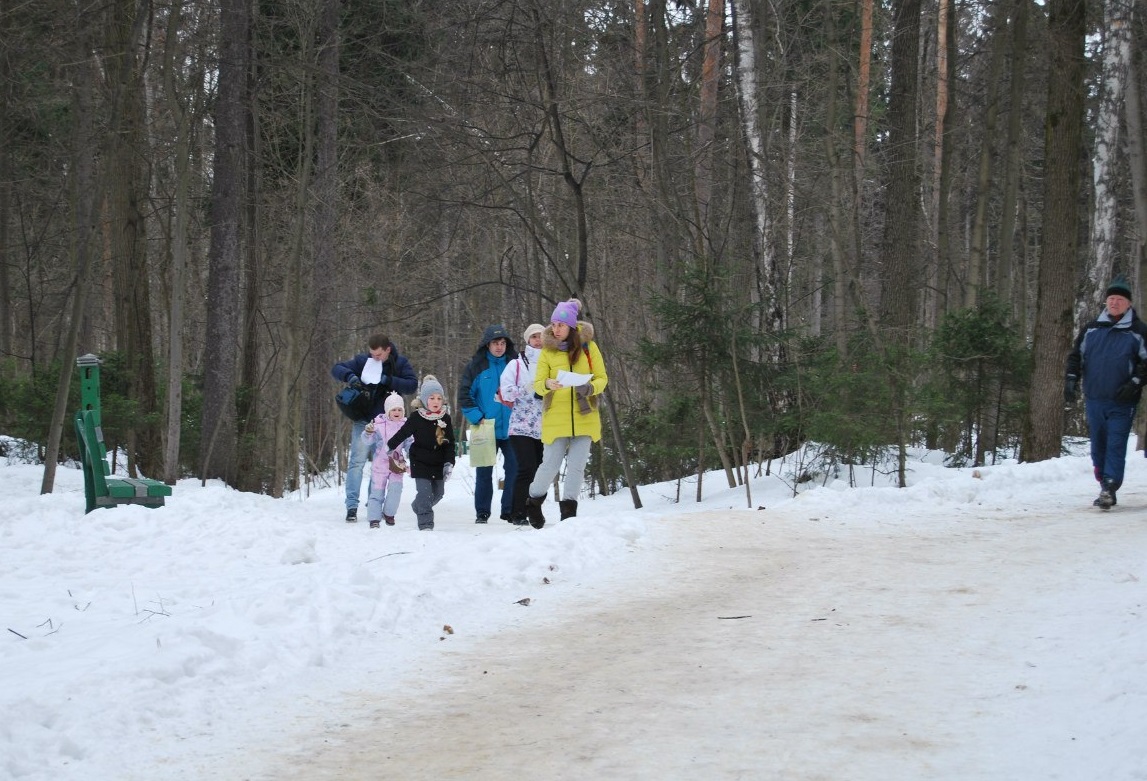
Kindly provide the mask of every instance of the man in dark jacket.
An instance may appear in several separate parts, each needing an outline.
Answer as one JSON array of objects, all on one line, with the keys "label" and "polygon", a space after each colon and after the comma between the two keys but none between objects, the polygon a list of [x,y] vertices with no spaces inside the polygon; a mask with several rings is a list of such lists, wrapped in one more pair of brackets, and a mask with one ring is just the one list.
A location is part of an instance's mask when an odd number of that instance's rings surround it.
[{"label": "man in dark jacket", "polygon": [[1120,275],[1113,280],[1106,290],[1106,307],[1100,316],[1081,328],[1067,361],[1064,395],[1067,404],[1073,404],[1077,398],[1081,379],[1086,400],[1085,407],[1090,439],[1090,450],[1095,476],[1102,489],[1094,504],[1104,510],[1116,505],[1116,492],[1123,482],[1128,438],[1147,374],[1147,326],[1139,319],[1131,305],[1131,289],[1126,279]]},{"label": "man in dark jacket", "polygon": [[368,351],[333,366],[330,374],[337,380],[368,395],[368,401],[352,419],[350,451],[346,480],[346,522],[351,523],[356,521],[364,465],[370,460],[372,453],[362,436],[366,423],[384,412],[385,398],[392,391],[405,395],[416,393],[418,381],[412,366],[387,337],[377,333],[368,339]]},{"label": "man in dark jacket", "polygon": [[[503,370],[515,353],[514,346],[504,326],[499,324],[486,327],[475,353],[463,371],[459,387],[458,400],[462,413],[473,428],[485,419],[495,420],[496,449],[502,452],[504,467],[504,482],[500,505],[500,517],[505,520],[511,520],[513,488],[517,472],[517,461],[513,450],[509,445],[509,421],[512,409],[499,401],[500,378]],[[493,465],[475,468],[475,501],[476,523],[485,524],[490,517],[493,492]]]}]

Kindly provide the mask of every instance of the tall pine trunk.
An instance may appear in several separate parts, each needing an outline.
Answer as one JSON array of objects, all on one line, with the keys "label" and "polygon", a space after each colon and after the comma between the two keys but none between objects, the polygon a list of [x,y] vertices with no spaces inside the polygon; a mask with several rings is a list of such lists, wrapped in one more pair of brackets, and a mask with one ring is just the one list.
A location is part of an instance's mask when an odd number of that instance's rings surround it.
[{"label": "tall pine trunk", "polygon": [[911,335],[920,333],[916,320],[917,306],[923,282],[918,244],[920,189],[918,170],[916,125],[918,98],[918,54],[921,11],[921,0],[893,0],[894,25],[891,66],[892,70],[888,120],[885,226],[881,247],[883,270],[881,276],[881,321],[884,328],[893,331],[893,342],[908,344]]},{"label": "tall pine trunk", "polygon": [[919,249],[920,182],[918,173],[916,119],[918,100],[918,57],[921,11],[921,0],[893,0],[894,25],[891,64],[892,68],[888,123],[885,223],[881,247],[882,258],[880,320],[887,344],[901,349],[886,353],[886,358],[898,447],[898,485],[905,487],[909,416],[907,392],[910,383],[905,352],[913,346],[913,336],[922,332],[917,323],[917,311],[924,279]]},{"label": "tall pine trunk", "polygon": [[1048,89],[1044,159],[1046,163],[1042,250],[1038,278],[1032,370],[1028,411],[1021,454],[1023,461],[1034,462],[1060,456],[1063,427],[1062,391],[1065,359],[1071,343],[1078,262],[1079,206],[1082,180],[1080,171],[1085,98],[1085,65],[1084,50],[1086,0],[1051,0],[1048,7]]},{"label": "tall pine trunk", "polygon": [[200,465],[202,479],[218,478],[233,486],[237,483],[236,391],[240,340],[239,290],[241,257],[240,233],[244,168],[246,58],[249,15],[248,0],[222,0],[218,90],[215,109],[215,152],[210,212],[211,228],[208,264],[206,344],[211,346],[205,369]]},{"label": "tall pine trunk", "polygon": [[64,432],[73,374],[76,370],[74,362],[80,340],[80,331],[88,295],[95,251],[97,196],[98,191],[96,162],[95,121],[93,102],[95,85],[94,67],[90,55],[92,45],[90,21],[77,11],[74,20],[74,50],[70,65],[71,107],[74,112],[71,145],[71,176],[68,184],[72,223],[72,263],[74,270],[71,311],[61,349],[61,360],[52,417],[50,423],[41,490],[41,494],[52,493],[62,436]]},{"label": "tall pine trunk", "polygon": [[1001,2],[996,4],[991,17],[991,54],[987,84],[986,108],[980,146],[975,209],[974,214],[963,305],[971,310],[979,304],[981,288],[986,279],[988,224],[988,204],[991,198],[993,161],[995,157],[994,149],[999,111],[999,85],[1002,75],[1008,39],[1006,22],[1007,6]]},{"label": "tall pine trunk", "polygon": [[137,419],[125,428],[129,474],[140,470],[152,477],[161,473],[162,450],[156,423],[158,404],[152,337],[150,279],[145,211],[147,187],[144,87],[137,53],[146,19],[142,17],[144,9],[131,0],[116,0],[108,5],[105,32],[106,69],[111,105],[106,148],[106,228],[114,288],[116,345],[126,367],[127,395],[137,406]]},{"label": "tall pine trunk", "polygon": [[1011,47],[1010,92],[1006,150],[1003,158],[1004,182],[999,232],[998,279],[997,287],[1001,300],[1011,305],[1015,323],[1026,323],[1026,293],[1025,254],[1021,252],[1019,264],[1014,261],[1017,241],[1017,218],[1020,175],[1023,165],[1021,145],[1022,135],[1023,101],[1026,85],[1027,16],[1031,0],[1014,0],[1014,10],[1010,33]]},{"label": "tall pine trunk", "polygon": [[321,47],[318,58],[317,141],[316,168],[314,176],[315,207],[314,234],[312,239],[314,260],[311,290],[314,328],[304,370],[308,377],[303,405],[305,450],[309,463],[322,468],[329,464],[334,448],[335,422],[329,368],[335,357],[336,297],[339,190],[337,158],[338,154],[339,58],[340,47],[339,0],[324,0],[320,24]]}]

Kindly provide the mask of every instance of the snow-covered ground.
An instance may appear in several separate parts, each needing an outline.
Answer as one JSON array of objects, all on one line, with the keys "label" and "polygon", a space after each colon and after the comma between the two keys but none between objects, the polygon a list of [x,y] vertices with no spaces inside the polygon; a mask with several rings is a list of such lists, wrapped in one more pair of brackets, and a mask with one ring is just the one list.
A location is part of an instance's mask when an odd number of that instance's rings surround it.
[{"label": "snow-covered ground", "polygon": [[[503,683],[478,699],[505,709],[519,686],[545,686],[529,676],[573,676],[585,686],[561,688],[560,703],[538,698],[555,728],[580,698],[617,719],[612,748],[598,730],[575,729],[564,739],[603,764],[580,766],[595,778],[686,778],[685,766],[722,778],[1147,779],[1147,620],[1147,460],[1132,452],[1119,506],[1106,513],[1090,507],[1096,488],[1086,456],[972,469],[944,469],[935,454],[914,458],[908,489],[811,482],[794,498],[792,460],[751,482],[751,510],[744,488],[727,489],[721,473],[708,474],[700,504],[692,482],[641,487],[642,510],[634,510],[628,492],[582,502],[578,519],[537,529],[473,524],[471,471],[462,462],[437,510],[436,531],[419,533],[409,508],[411,482],[394,528],[343,523],[342,488],[331,486],[280,500],[182,480],[163,509],[123,507],[85,514],[80,471],[60,469],[55,494],[40,496],[41,468],[0,462],[0,621],[0,779],[225,779],[320,776],[299,764],[322,761],[331,730],[356,730],[365,701],[403,708],[405,718],[356,748],[371,763],[370,745],[436,720],[457,685],[460,660],[480,653]],[[510,778],[514,764],[451,775],[448,750],[403,757],[390,745],[396,778]],[[768,729],[740,724],[754,740],[729,740],[701,766],[686,753],[737,731],[738,690],[770,704]],[[617,739],[637,713],[662,707],[664,749],[623,758],[630,745]],[[589,614],[601,629],[635,644],[624,656],[577,668]],[[703,678],[675,693],[674,659],[725,655],[738,674]],[[662,694],[658,699],[611,703],[610,675]],[[565,660],[559,668],[498,666],[510,642],[515,654]],[[665,664],[624,666],[652,643]],[[322,777],[383,777],[347,770]],[[882,741],[904,742],[883,754]]]}]

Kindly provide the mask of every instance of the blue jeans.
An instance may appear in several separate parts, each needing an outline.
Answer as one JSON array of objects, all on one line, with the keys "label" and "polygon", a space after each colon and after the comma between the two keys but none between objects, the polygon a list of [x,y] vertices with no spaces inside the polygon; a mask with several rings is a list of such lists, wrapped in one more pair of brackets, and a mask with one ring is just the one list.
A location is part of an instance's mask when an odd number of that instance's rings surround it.
[{"label": "blue jeans", "polygon": [[1111,400],[1098,400],[1086,399],[1085,408],[1090,437],[1090,450],[1096,478],[1101,482],[1106,479],[1112,481],[1112,489],[1118,489],[1123,482],[1125,466],[1127,443],[1137,405],[1121,403]]},{"label": "blue jeans", "polygon": [[346,509],[358,509],[359,499],[362,483],[364,466],[372,459],[373,450],[363,438],[362,434],[368,421],[352,422],[350,449],[346,479]]},{"label": "blue jeans", "polygon": [[[509,515],[513,508],[513,489],[517,474],[517,459],[508,439],[496,439],[497,450],[501,451],[504,459],[504,484],[500,504],[500,514]],[[476,468],[474,493],[475,499],[475,510],[478,515],[490,516],[493,493],[493,466]]]}]

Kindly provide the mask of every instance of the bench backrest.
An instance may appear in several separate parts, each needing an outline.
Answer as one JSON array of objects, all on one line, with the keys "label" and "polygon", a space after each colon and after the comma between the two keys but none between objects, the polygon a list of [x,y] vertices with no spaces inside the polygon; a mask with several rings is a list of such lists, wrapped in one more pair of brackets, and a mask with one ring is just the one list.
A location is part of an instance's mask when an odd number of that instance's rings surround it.
[{"label": "bench backrest", "polygon": [[110,467],[107,461],[106,446],[103,439],[102,428],[99,424],[98,412],[91,410],[81,410],[76,413],[75,422],[77,437],[81,453],[81,462],[85,475],[91,479],[84,482],[86,487],[90,484],[93,495],[87,497],[89,506],[95,507],[95,496],[104,496],[108,494],[106,478],[110,473]]}]

